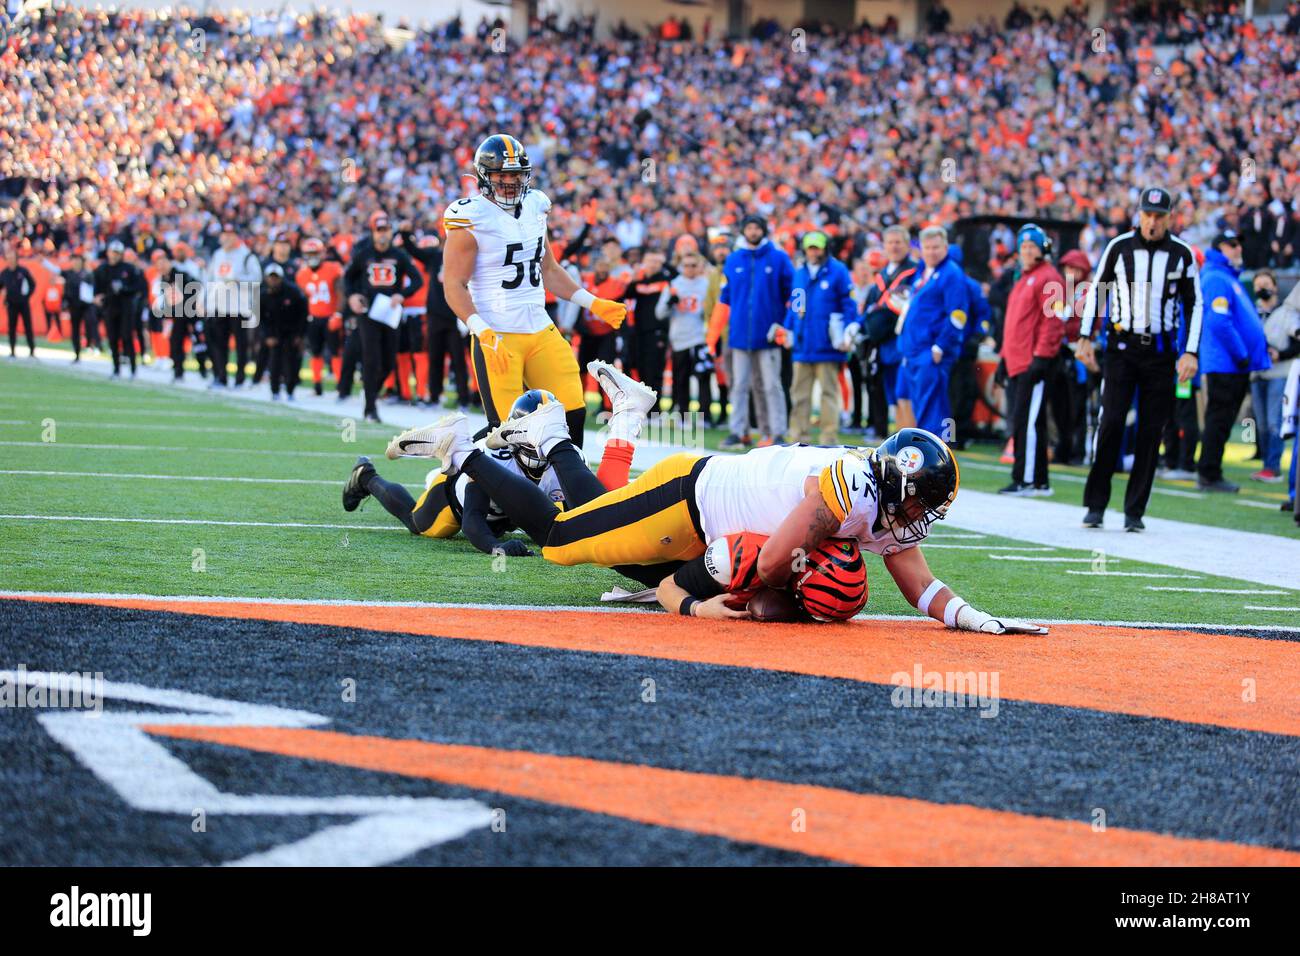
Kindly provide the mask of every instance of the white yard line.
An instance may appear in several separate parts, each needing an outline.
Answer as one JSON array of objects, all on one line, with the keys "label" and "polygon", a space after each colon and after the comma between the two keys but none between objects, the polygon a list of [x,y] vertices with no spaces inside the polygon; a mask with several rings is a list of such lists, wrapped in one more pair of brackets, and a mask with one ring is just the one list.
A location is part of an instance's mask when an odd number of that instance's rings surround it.
[{"label": "white yard line", "polygon": [[[1093,563],[1099,559],[1089,557],[1074,558],[1070,557],[1042,557],[1011,555],[987,554],[989,558],[993,560],[1059,563]],[[1122,559],[1107,556],[1106,563],[1117,562]]]},{"label": "white yard line", "polygon": [[1203,580],[1203,575],[1144,572],[1098,571],[1088,571],[1065,569],[1066,574],[1086,576],[1106,576],[1129,577],[1153,579],[1174,579]]},{"label": "white yard line", "polygon": [[[0,441],[0,446],[59,448],[108,451],[144,451],[178,453],[265,455],[285,457],[312,457],[338,459],[340,455],[346,456],[359,454],[357,450],[348,449],[338,452],[310,451],[296,451],[281,449],[254,449],[210,446],[174,446],[91,443],[24,441]],[[372,446],[366,442],[348,443],[364,446],[377,456],[383,453],[382,446],[377,442]]]},{"label": "white yard line", "polygon": [[[15,475],[163,481],[216,482],[262,484],[310,485],[317,486],[341,486],[346,478],[332,479],[268,478],[235,476],[208,476],[99,472],[8,469],[0,469],[0,475]],[[424,488],[423,483],[408,483],[405,487],[416,488]]]},{"label": "white yard line", "polygon": [[398,531],[409,533],[405,527],[400,525],[355,525],[315,523],[236,521],[225,520],[118,517],[73,515],[5,514],[0,514],[0,520],[117,523],[153,524],[158,525],[187,525],[310,529],[322,529],[370,531]]},{"label": "white yard line", "polygon": [[1144,590],[1165,592],[1220,594],[1261,595],[1280,595],[1289,593],[1283,590],[1271,589],[1242,589],[1220,588],[1179,587],[1169,586],[1153,586],[1147,585]]},{"label": "white yard line", "polygon": [[[611,605],[578,606],[568,605],[501,604],[459,602],[435,602],[253,597],[203,595],[164,595],[136,593],[0,590],[0,599],[42,598],[69,601],[91,601],[98,600],[270,605],[275,606],[375,607],[499,611],[568,611],[604,614],[663,614],[662,609]],[[1257,628],[1280,632],[1300,634],[1300,627],[1267,623],[1234,625],[1191,622],[1106,620],[1102,619],[1071,620],[1067,619],[1034,618],[1036,622],[1048,625],[1080,625],[1150,629],[1180,629],[1187,628],[1215,632],[1237,632]],[[853,620],[868,622],[929,622],[928,618],[916,613],[906,615],[860,614]],[[1261,610],[1300,610],[1296,609],[1261,608]],[[943,628],[938,622],[933,622],[936,628]]]},{"label": "white yard line", "polygon": [[993,551],[1038,552],[1054,551],[1058,549],[1048,546],[1005,546],[971,545],[937,543],[928,539],[924,543],[925,550],[946,549]]},{"label": "white yard line", "polygon": [[1300,613],[1300,607],[1268,606],[1244,605],[1243,609],[1247,610],[1269,612],[1289,612]]}]

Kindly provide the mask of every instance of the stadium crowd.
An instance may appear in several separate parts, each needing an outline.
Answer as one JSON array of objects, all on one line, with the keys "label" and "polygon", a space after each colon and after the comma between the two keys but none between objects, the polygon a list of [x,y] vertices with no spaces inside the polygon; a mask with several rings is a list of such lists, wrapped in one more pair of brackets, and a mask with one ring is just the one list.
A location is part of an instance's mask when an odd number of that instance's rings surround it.
[{"label": "stadium crowd", "polygon": [[[633,319],[622,335],[557,307],[556,318],[590,356],[613,351],[657,387],[671,365],[674,408],[688,409],[691,380],[706,418],[714,383],[731,444],[810,438],[813,387],[822,394],[820,438],[831,440],[843,405],[846,429],[883,431],[893,417],[969,438],[976,390],[972,368],[982,340],[1005,353],[1002,331],[1008,301],[1023,268],[1014,231],[996,234],[990,261],[966,264],[987,282],[969,284],[941,229],[975,214],[1082,222],[1074,268],[1089,275],[1108,239],[1130,227],[1142,186],[1156,182],[1173,192],[1172,230],[1204,250],[1226,232],[1240,237],[1240,263],[1258,286],[1300,261],[1300,68],[1300,9],[1293,3],[1283,27],[1263,29],[1225,5],[1206,13],[1153,4],[1088,25],[1078,5],[1055,19],[1016,8],[1006,22],[953,33],[939,15],[921,37],[899,37],[890,23],[844,33],[807,23],[794,36],[767,21],[739,41],[666,27],[596,41],[593,20],[536,22],[521,45],[486,20],[468,32],[460,20],[401,34],[368,17],[86,11],[54,4],[9,32],[0,54],[0,232],[14,256],[46,262],[58,288],[46,298],[98,343],[102,321],[117,357],[187,348],[224,357],[231,340],[198,322],[164,324],[158,298],[186,281],[213,282],[212,262],[232,253],[254,282],[274,260],[290,284],[299,284],[304,239],[323,240],[321,258],[345,265],[381,210],[424,270],[428,318],[418,347],[429,363],[397,363],[399,395],[436,402],[449,364],[460,405],[473,401],[473,383],[437,278],[441,210],[474,187],[466,177],[476,142],[495,129],[516,132],[554,202],[553,235],[565,264],[630,302]],[[290,320],[285,339],[265,331],[242,343],[234,322],[238,385],[248,363],[283,380],[307,348],[317,389],[328,359],[342,395],[353,387],[344,360],[360,316],[332,297],[328,311]],[[969,295],[970,332],[957,337],[913,313],[897,334],[869,313],[905,300],[888,292],[901,271],[943,269],[942,289]],[[1089,397],[1087,371],[1067,350],[1055,366],[1059,460],[1082,458]],[[891,347],[961,352],[958,364],[900,386]],[[738,256],[762,258],[777,278],[767,286],[721,283],[722,265]],[[6,283],[11,346],[23,318],[14,300],[36,292],[30,275]],[[1186,430],[1184,418],[1166,443],[1172,466],[1185,465]],[[1279,478],[1277,458],[1265,447],[1261,481]],[[330,335],[307,342],[310,317],[327,320]],[[1281,390],[1265,383],[1255,400],[1280,406]],[[682,295],[685,280],[701,280],[702,297]]]}]

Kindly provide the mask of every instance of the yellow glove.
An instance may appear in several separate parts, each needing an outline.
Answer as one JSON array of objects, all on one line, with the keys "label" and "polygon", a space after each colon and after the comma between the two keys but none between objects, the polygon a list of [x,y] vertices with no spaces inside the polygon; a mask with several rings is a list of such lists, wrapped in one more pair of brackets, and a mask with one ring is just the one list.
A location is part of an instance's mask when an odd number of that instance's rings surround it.
[{"label": "yellow glove", "polygon": [[605,322],[615,329],[619,329],[625,320],[627,310],[625,305],[621,302],[600,298],[596,298],[589,309],[596,317]]},{"label": "yellow glove", "polygon": [[491,373],[502,375],[508,373],[510,358],[503,336],[491,330],[487,329],[478,335],[479,346],[486,366]]}]

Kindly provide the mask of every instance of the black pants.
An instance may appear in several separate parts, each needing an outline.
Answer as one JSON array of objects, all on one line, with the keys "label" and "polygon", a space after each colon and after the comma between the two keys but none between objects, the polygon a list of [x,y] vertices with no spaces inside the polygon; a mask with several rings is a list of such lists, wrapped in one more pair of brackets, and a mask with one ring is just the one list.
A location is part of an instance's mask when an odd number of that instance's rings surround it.
[{"label": "black pants", "polygon": [[230,352],[230,339],[233,334],[235,342],[236,362],[235,385],[242,385],[245,379],[245,371],[249,358],[249,329],[244,326],[242,318],[229,316],[214,316],[206,320],[207,340],[210,355],[213,365],[214,379],[222,385],[228,384],[228,364]]},{"label": "black pants", "polygon": [[851,355],[848,362],[848,367],[850,379],[852,407],[850,425],[852,429],[860,429],[863,425],[863,409],[866,393],[866,384],[862,368],[862,364],[855,356]]},{"label": "black pants", "polygon": [[[91,327],[98,324],[93,320],[93,307],[79,305],[69,309],[71,339],[75,357],[79,358],[82,346],[83,325],[87,336],[89,340]],[[86,344],[95,344],[93,341]]]},{"label": "black pants", "polygon": [[298,336],[277,336],[275,346],[267,346],[268,350],[267,367],[269,371],[271,391],[273,395],[278,394],[282,385],[291,397],[299,381],[302,357],[302,338]]},{"label": "black pants", "polygon": [[1164,461],[1166,467],[1191,472],[1196,470],[1196,451],[1200,436],[1196,396],[1194,390],[1189,398],[1176,398],[1173,413],[1164,431]]},{"label": "black pants", "polygon": [[450,358],[451,373],[455,378],[458,406],[468,406],[471,400],[466,357],[466,341],[460,334],[454,321],[448,322],[444,319],[431,319],[428,338],[429,374],[430,401],[435,404],[439,403],[444,386],[444,367],[446,360]]},{"label": "black pants", "polygon": [[104,315],[107,335],[113,363],[114,374],[119,374],[121,355],[125,354],[129,362],[132,373],[136,372],[136,360],[135,341],[133,325],[135,320],[134,314],[121,307],[110,306],[105,311]]},{"label": "black pants", "polygon": [[272,361],[272,353],[273,347],[267,344],[264,330],[260,328],[255,329],[250,337],[255,343],[252,348],[255,356],[254,371],[252,378],[253,385],[258,385],[266,373]]},{"label": "black pants", "polygon": [[177,381],[182,380],[184,375],[185,341],[191,323],[185,318],[178,316],[173,318],[172,328],[169,338],[169,352],[172,362],[173,378]]},{"label": "black pants", "polygon": [[1012,378],[1014,400],[1012,404],[1011,420],[1014,438],[1015,457],[1012,474],[1013,482],[1029,484],[1038,487],[1049,487],[1049,481],[1047,452],[1049,440],[1047,421],[1046,380],[1034,376],[1029,370]]},{"label": "black pants", "polygon": [[1223,480],[1222,461],[1225,445],[1250,386],[1248,372],[1238,373],[1208,373],[1203,376],[1207,393],[1205,423],[1198,469],[1199,480],[1206,483]]},{"label": "black pants", "polygon": [[342,347],[339,379],[337,385],[338,395],[343,398],[349,397],[353,389],[357,372],[362,363],[362,348],[360,331],[356,324],[363,320],[358,318],[351,321],[355,324],[351,327],[345,327]]},{"label": "black pants", "polygon": [[1045,397],[1057,430],[1057,441],[1055,447],[1055,460],[1062,465],[1082,458],[1083,448],[1078,442],[1078,426],[1084,413],[1083,405],[1087,397],[1078,382],[1073,356],[1067,352],[1054,360],[1051,371],[1044,380],[1046,388]]},{"label": "black pants", "polygon": [[[866,426],[882,437],[889,433],[888,402],[885,384],[886,368],[878,359],[878,351],[873,348],[869,356],[860,363],[864,371],[866,382],[867,407]],[[896,367],[891,367],[896,372]]]},{"label": "black pants", "polygon": [[377,416],[377,398],[387,376],[396,368],[397,330],[368,317],[361,317],[358,322],[362,362],[362,373],[365,403],[364,414]]},{"label": "black pants", "polygon": [[636,345],[636,366],[642,382],[657,392],[662,394],[663,375],[667,359],[667,344],[664,338],[653,332],[649,334],[635,333]]},{"label": "black pants", "polygon": [[1101,412],[1096,443],[1096,455],[1085,486],[1084,503],[1088,511],[1104,511],[1110,500],[1112,475],[1118,466],[1127,415],[1136,394],[1139,404],[1133,466],[1126,489],[1124,510],[1127,517],[1142,517],[1151,493],[1157,462],[1160,437],[1173,409],[1175,380],[1175,355],[1172,350],[1159,351],[1153,347],[1139,348],[1131,346],[1124,348],[1113,346],[1105,351],[1102,361],[1103,376],[1101,398]]},{"label": "black pants", "polygon": [[694,371],[697,361],[697,347],[673,352],[671,357],[673,382],[672,401],[672,411],[681,413],[684,419],[689,414],[690,394],[690,383],[692,378],[697,380],[701,419],[711,420],[711,405],[712,399],[710,383],[712,373],[708,371],[698,373]]},{"label": "black pants", "polygon": [[[462,470],[484,488],[490,497],[537,545],[545,547],[560,510],[538,486],[526,478],[504,467],[488,455],[476,450],[465,461]],[[606,493],[598,478],[593,474],[575,445],[567,440],[553,448],[548,458],[565,496],[565,508],[571,510]],[[648,587],[656,586],[667,575],[675,572],[685,562],[675,561],[651,565],[635,565],[615,566],[614,570]]]},{"label": "black pants", "polygon": [[[616,361],[617,353],[617,335],[611,332],[604,335],[581,334],[578,351],[578,363],[581,376],[585,376],[588,363],[593,360],[600,360],[612,364]],[[607,403],[602,396],[603,402]]]},{"label": "black pants", "polygon": [[9,339],[11,354],[16,353],[17,331],[17,323],[20,318],[24,322],[26,340],[30,351],[34,356],[35,342],[29,301],[25,299],[6,300],[8,319]]},{"label": "black pants", "polygon": [[951,412],[954,424],[953,439],[956,446],[962,446],[973,437],[972,419],[978,396],[978,384],[975,371],[977,354],[977,343],[972,341],[964,345],[960,355],[953,366],[949,382],[949,395]]}]

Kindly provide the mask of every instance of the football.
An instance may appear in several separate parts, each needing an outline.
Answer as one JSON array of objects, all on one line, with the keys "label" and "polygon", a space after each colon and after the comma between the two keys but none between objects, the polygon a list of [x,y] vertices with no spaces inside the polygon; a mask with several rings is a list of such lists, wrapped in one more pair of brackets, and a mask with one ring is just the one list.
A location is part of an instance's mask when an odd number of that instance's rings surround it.
[{"label": "football", "polygon": [[788,591],[762,587],[752,597],[747,606],[753,620],[763,622],[789,623],[800,619],[800,614],[794,596]]}]

